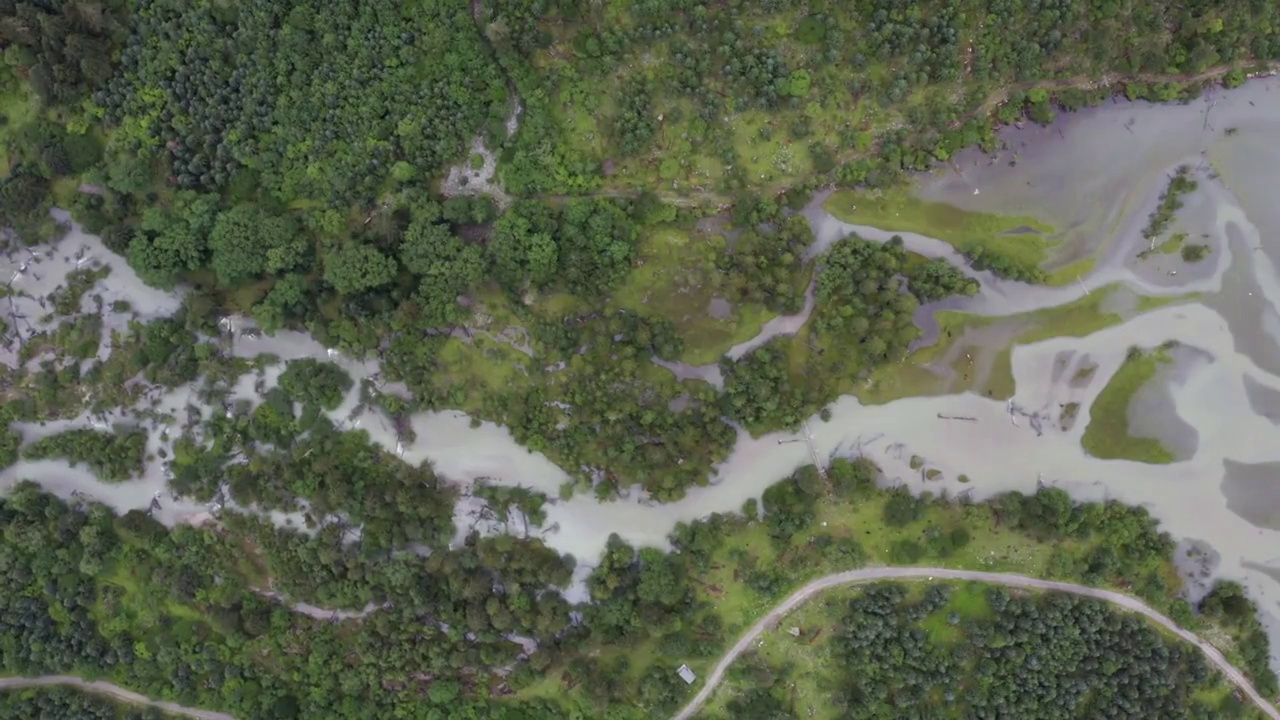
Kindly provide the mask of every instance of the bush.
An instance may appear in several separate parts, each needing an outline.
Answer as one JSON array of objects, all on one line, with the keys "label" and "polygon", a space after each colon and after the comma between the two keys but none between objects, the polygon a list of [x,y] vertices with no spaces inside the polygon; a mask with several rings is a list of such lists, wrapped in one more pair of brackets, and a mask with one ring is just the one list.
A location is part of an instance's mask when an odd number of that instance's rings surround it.
[{"label": "bush", "polygon": [[354,384],[350,376],[342,368],[331,362],[323,362],[308,358],[289,362],[285,371],[279,378],[279,385],[294,401],[304,404],[314,404],[326,410],[334,410],[340,405],[345,395]]}]

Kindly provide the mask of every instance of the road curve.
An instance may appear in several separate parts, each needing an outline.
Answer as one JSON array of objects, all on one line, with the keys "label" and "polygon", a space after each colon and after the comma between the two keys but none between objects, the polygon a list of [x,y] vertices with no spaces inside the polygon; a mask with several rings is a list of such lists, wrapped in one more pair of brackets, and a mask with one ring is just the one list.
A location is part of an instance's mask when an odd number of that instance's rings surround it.
[{"label": "road curve", "polygon": [[236,720],[232,715],[182,706],[171,702],[154,700],[111,683],[103,681],[90,681],[74,676],[50,675],[38,677],[0,677],[0,691],[53,686],[67,686],[89,693],[106,696],[128,704],[150,706],[172,715],[184,716],[198,720]]},{"label": "road curve", "polygon": [[[1142,615],[1197,647],[1211,663],[1272,720],[1280,720],[1280,712],[1256,691],[1243,673],[1229,663],[1217,649],[1136,598],[1117,592],[1075,584],[1040,579],[1014,574],[917,567],[878,567],[836,573],[814,580],[795,592],[753,625],[721,659],[706,679],[700,691],[672,720],[688,720],[699,710],[721,682],[727,669],[765,631],[775,626],[781,618],[820,592],[837,586],[883,580],[927,579],[973,581],[1021,588],[1062,592],[1098,599]],[[0,690],[55,686],[66,686],[133,704],[152,706],[167,713],[203,720],[236,720],[231,715],[154,700],[106,681],[89,681],[75,676],[52,675],[37,677],[0,677]]]},{"label": "road curve", "polygon": [[1280,720],[1280,711],[1257,692],[1242,672],[1230,664],[1217,649],[1136,598],[1117,592],[1081,585],[1040,579],[1014,574],[921,567],[877,567],[836,573],[814,580],[792,594],[752,626],[721,659],[707,677],[699,692],[672,720],[688,720],[699,710],[719,685],[727,669],[763,632],[775,626],[781,618],[820,592],[837,586],[882,580],[924,579],[973,581],[1021,588],[1061,592],[1098,599],[1140,614],[1177,635],[1200,650],[1204,656],[1272,720]]}]

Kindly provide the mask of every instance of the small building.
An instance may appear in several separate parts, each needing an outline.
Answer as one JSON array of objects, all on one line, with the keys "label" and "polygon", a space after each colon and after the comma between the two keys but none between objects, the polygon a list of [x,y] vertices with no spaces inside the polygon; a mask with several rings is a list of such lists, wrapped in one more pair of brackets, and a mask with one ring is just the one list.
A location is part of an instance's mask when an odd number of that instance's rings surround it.
[{"label": "small building", "polygon": [[683,664],[678,668],[677,673],[681,679],[682,679],[688,684],[693,684],[697,678],[694,672],[689,668],[687,664]]}]

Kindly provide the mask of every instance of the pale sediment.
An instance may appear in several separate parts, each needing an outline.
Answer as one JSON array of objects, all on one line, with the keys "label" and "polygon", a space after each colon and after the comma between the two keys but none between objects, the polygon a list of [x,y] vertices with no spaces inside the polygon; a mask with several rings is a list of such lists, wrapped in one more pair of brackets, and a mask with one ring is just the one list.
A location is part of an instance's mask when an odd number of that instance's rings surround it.
[{"label": "pale sediment", "polygon": [[[1272,258],[1280,256],[1280,214],[1257,188],[1274,186],[1280,159],[1259,151],[1256,160],[1244,151],[1274,137],[1280,125],[1280,93],[1265,92],[1274,82],[1263,81],[1217,95],[1210,123],[1205,123],[1206,102],[1160,107],[1124,103],[1088,111],[1051,129],[1026,128],[1007,135],[1021,156],[1015,169],[970,151],[956,157],[964,177],[946,172],[926,181],[925,196],[978,210],[1040,216],[1064,229],[1062,240],[1097,251],[1097,264],[1081,286],[1036,287],[970,272],[984,283],[980,294],[938,305],[989,316],[1021,313],[1076,301],[1086,290],[1120,282],[1136,295],[1170,297],[1202,292],[1198,300],[1141,313],[1136,302],[1123,309],[1124,322],[1081,338],[1060,337],[1014,347],[1011,354],[1016,393],[1011,404],[970,393],[903,399],[872,407],[846,396],[829,406],[830,421],[809,423],[817,456],[864,454],[880,464],[889,480],[924,489],[901,449],[925,457],[943,473],[928,490],[971,491],[979,498],[1010,490],[1033,491],[1040,482],[1060,486],[1082,499],[1112,498],[1147,507],[1178,538],[1195,538],[1218,553],[1209,575],[1243,580],[1267,617],[1280,602],[1280,571],[1273,566],[1280,539],[1278,478],[1268,468],[1280,462],[1280,432],[1270,398],[1280,397],[1280,287]],[[615,531],[632,543],[664,546],[675,523],[737,508],[812,458],[797,434],[773,433],[755,439],[743,432],[706,487],[693,487],[681,501],[654,506],[638,494],[606,504],[584,494],[547,505],[548,545],[582,560],[579,580]],[[451,411],[418,413],[410,419],[417,440],[406,442],[380,412],[360,405],[358,386],[331,416],[345,427],[358,427],[410,464],[430,460],[440,474],[463,485],[479,478],[537,488],[554,498],[569,475],[543,455],[520,447],[507,429]],[[1090,458],[1080,446],[1091,405],[1133,346],[1155,347],[1171,340],[1194,349],[1194,359],[1174,363],[1131,417],[1131,427],[1170,443],[1178,461],[1163,466]],[[1213,252],[1192,270],[1135,265],[1143,227],[1172,167],[1194,163],[1200,187],[1184,210]],[[121,510],[147,507],[167,487],[162,463],[154,462],[138,480],[109,485],[63,462],[20,463],[0,474],[0,487],[27,476],[61,496],[83,493]],[[302,333],[284,332],[271,337],[238,337],[235,354],[333,359],[358,378],[381,382],[377,363],[338,356]],[[72,235],[113,266],[112,275],[94,287],[106,297],[129,300],[137,313],[156,317],[177,307],[177,295],[145,289],[125,266],[89,237]],[[810,205],[818,251],[852,231],[878,241],[896,233],[842,223]],[[801,314],[768,322],[759,336],[732,349],[733,358],[780,334],[797,332],[812,309],[812,291]],[[954,248],[938,240],[902,233],[910,250],[958,262]],[[200,515],[205,506],[167,497],[158,516],[170,524]],[[181,417],[189,404],[206,413],[189,386],[162,394],[160,405]],[[1067,431],[1051,420],[1074,402],[1079,419]],[[149,451],[167,447],[161,423],[151,422]],[[235,397],[256,397],[256,379],[238,385]],[[938,414],[977,418],[974,423],[946,423]],[[64,259],[45,266],[50,275],[75,263]],[[468,503],[459,503],[458,524],[470,523]],[[263,373],[264,388],[274,384],[279,367]],[[89,426],[98,419],[86,416],[63,426]],[[1221,131],[1232,125],[1241,128],[1228,144]],[[1217,179],[1203,164],[1221,157]],[[299,515],[274,515],[278,521],[300,523]],[[27,288],[53,289],[43,277]],[[688,368],[711,382],[710,370]],[[964,486],[955,479],[963,473],[975,480]],[[48,431],[27,426],[24,435]]]}]

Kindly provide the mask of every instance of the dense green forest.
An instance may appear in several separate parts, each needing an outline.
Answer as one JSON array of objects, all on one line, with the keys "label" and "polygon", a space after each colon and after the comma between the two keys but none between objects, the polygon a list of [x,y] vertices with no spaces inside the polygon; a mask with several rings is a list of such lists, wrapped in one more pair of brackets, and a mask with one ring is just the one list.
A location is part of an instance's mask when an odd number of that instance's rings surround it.
[{"label": "dense green forest", "polygon": [[731,671],[728,687],[705,716],[752,720],[780,720],[784,718],[1020,717],[1051,718],[1108,717],[1150,717],[1210,720],[1259,717],[1256,710],[1230,695],[1197,651],[1167,638],[1138,616],[1121,613],[1096,600],[1061,594],[1013,594],[1004,588],[969,585],[910,586],[881,584],[868,587],[846,601],[847,590],[820,600],[788,621],[800,632],[794,640],[779,633],[769,636],[763,649],[741,659]]},{"label": "dense green forest", "polygon": [[[1225,8],[1204,4],[1150,7],[1061,2],[1040,9],[995,1],[961,12],[944,3],[763,3],[646,2],[630,7],[574,2],[213,2],[92,0],[63,4],[16,0],[0,7],[5,69],[0,75],[0,213],[24,243],[55,237],[47,209],[64,206],[153,286],[193,286],[185,326],[209,334],[222,313],[246,312],[267,332],[296,327],[347,353],[379,357],[390,379],[409,383],[415,408],[459,408],[511,427],[522,443],[547,454],[605,495],[637,482],[658,499],[676,499],[724,456],[733,437],[723,414],[755,431],[790,426],[850,389],[876,365],[900,359],[917,332],[910,320],[917,304],[976,289],[946,263],[913,264],[901,249],[845,242],[817,262],[805,255],[812,236],[794,210],[818,182],[880,186],[974,144],[994,147],[996,125],[1102,100],[1111,92],[1175,99],[1212,81],[1239,82],[1244,68],[1280,57],[1277,11],[1265,4]],[[725,369],[726,393],[655,370],[649,359],[714,361],[771,314],[798,312],[814,276],[818,313],[801,334],[776,341]],[[465,148],[474,136],[496,155],[501,194],[466,188],[446,199],[434,189],[451,164],[475,165]],[[966,251],[974,265],[1035,282],[1046,277],[979,243]],[[692,317],[681,293],[729,303],[728,336],[704,331],[717,320]],[[96,329],[89,316],[64,322],[55,341],[83,359]],[[505,324],[530,334],[535,362],[494,335]],[[735,238],[699,229],[726,204]],[[1106,73],[1128,79],[1087,93],[1074,80]],[[685,250],[664,252],[659,237],[687,236]],[[199,359],[181,349],[170,364],[194,371]],[[725,247],[709,262],[686,247]]]},{"label": "dense green forest", "polygon": [[53,720],[165,720],[172,717],[152,708],[141,709],[103,699],[93,695],[62,688],[52,688],[5,692],[0,694],[0,720],[27,720],[34,718]]},{"label": "dense green forest", "polygon": [[[1124,96],[1175,102],[1280,59],[1280,7],[1268,2],[902,2],[466,0],[0,0],[0,222],[6,251],[62,237],[48,211],[61,206],[153,287],[188,291],[178,314],[105,329],[93,271],[75,271],[51,298],[48,329],[28,338],[0,379],[0,469],[23,459],[63,458],[117,483],[162,460],[175,493],[303,514],[305,532],[226,509],[210,526],[166,528],[145,513],[57,499],[25,484],[0,502],[0,673],[99,675],[141,692],[252,718],[664,718],[692,693],[673,671],[686,661],[702,675],[741,629],[805,578],[871,563],[929,563],[1008,570],[1118,587],[1141,595],[1189,627],[1214,630],[1264,693],[1277,693],[1264,633],[1241,587],[1224,583],[1197,608],[1177,599],[1171,541],[1141,508],[1073,502],[1059,490],[1007,495],[977,505],[874,489],[877,470],[864,461],[836,460],[825,477],[805,467],[742,510],[676,526],[670,554],[613,539],[587,581],[590,604],[566,601],[575,563],[538,539],[549,498],[529,490],[481,485],[470,489],[497,517],[522,514],[521,532],[451,543],[460,488],[427,464],[411,465],[328,416],[349,397],[383,411],[406,438],[414,411],[453,408],[499,424],[573,474],[571,487],[607,498],[635,483],[660,502],[707,482],[742,426],[752,433],[793,426],[904,354],[920,333],[912,318],[921,305],[978,290],[959,268],[909,254],[901,243],[848,238],[817,258],[800,210],[819,184],[883,189],[968,147],[996,148],[998,127]],[[843,680],[836,704],[892,695],[922,716],[939,700],[920,687],[921,669],[980,679],[945,701],[971,708],[1077,708],[1089,715],[1182,703],[1208,681],[1197,659],[1092,605],[1011,598],[972,635],[1024,638],[1002,657],[954,656],[918,642],[903,665]],[[249,316],[263,333],[300,330],[348,356],[379,360],[384,380],[405,384],[404,398],[320,360],[292,360],[259,404],[231,401],[231,384],[276,362],[233,357],[218,322],[228,314]],[[53,434],[25,445],[10,423],[36,423],[143,405],[148,388],[190,385],[201,400],[226,411],[196,418],[139,410],[175,440],[171,457],[147,458],[147,436],[134,424]],[[154,717],[60,690],[0,694],[0,717]],[[1069,680],[1011,697],[1027,670],[1009,658],[1034,638],[1076,673]],[[878,631],[868,643],[910,638],[911,603],[885,596],[875,612],[851,608],[849,623]],[[799,312],[811,297],[816,311],[801,330],[731,360],[724,356],[771,317]],[[1081,637],[1106,635],[1113,656],[1141,649],[1152,662],[1104,674],[1073,660]],[[972,265],[1033,283],[1047,275],[979,243],[965,249]],[[719,366],[725,387],[678,377],[652,360]],[[731,715],[788,710],[773,685],[729,709]],[[496,156],[495,186],[440,183],[452,169],[481,168]],[[362,619],[311,618],[272,596],[334,609],[373,611]],[[852,630],[841,648],[850,667],[870,666]],[[1171,214],[1188,179],[1165,197]]]},{"label": "dense green forest", "polygon": [[[1059,490],[1001,496],[989,504],[972,505],[874,488],[875,466],[841,460],[830,466],[825,483],[811,466],[767,491],[758,509],[679,524],[670,538],[678,553],[632,547],[615,536],[587,581],[592,603],[573,607],[562,597],[575,561],[549,551],[538,539],[472,534],[455,549],[423,536],[431,554],[387,552],[388,542],[407,540],[373,533],[378,519],[366,522],[362,540],[351,542],[342,523],[325,523],[313,534],[272,526],[254,516],[225,512],[213,529],[181,525],[168,530],[139,510],[117,517],[100,504],[65,504],[28,483],[0,502],[0,578],[0,672],[15,674],[70,672],[107,678],[149,695],[252,717],[423,717],[554,718],[567,717],[662,718],[688,698],[690,690],[673,672],[686,661],[702,674],[740,631],[799,582],[826,572],[879,562],[926,563],[1023,572],[1128,588],[1193,628],[1219,632],[1264,693],[1275,694],[1265,635],[1239,585],[1223,584],[1196,609],[1170,596],[1172,542],[1143,510],[1116,504],[1076,504]],[[298,600],[339,608],[375,607],[364,618],[335,621],[299,614],[264,596],[268,587]],[[372,502],[405,512],[404,502],[365,485]],[[1046,626],[1039,629],[1061,643],[1079,642],[1078,635]],[[538,643],[531,654],[513,639],[518,637]],[[437,508],[452,505],[445,495],[434,499]]]}]

